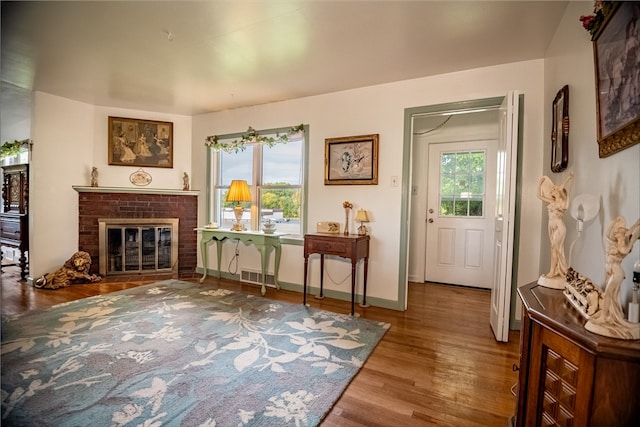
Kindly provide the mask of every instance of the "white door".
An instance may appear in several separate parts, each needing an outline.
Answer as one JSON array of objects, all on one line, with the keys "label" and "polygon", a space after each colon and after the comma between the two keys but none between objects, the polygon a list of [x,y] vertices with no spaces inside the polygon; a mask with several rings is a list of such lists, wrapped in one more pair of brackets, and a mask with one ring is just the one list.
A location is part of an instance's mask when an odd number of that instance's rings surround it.
[{"label": "white door", "polygon": [[511,283],[513,252],[515,205],[517,145],[518,139],[518,92],[509,92],[500,108],[500,129],[497,158],[497,187],[495,217],[495,235],[494,258],[495,265],[491,293],[491,306],[490,323],[497,341],[508,342],[511,289]]},{"label": "white door", "polygon": [[490,289],[492,284],[493,262],[493,217],[495,209],[496,150],[497,140],[479,140],[462,142],[429,144],[429,166],[427,204],[427,223],[425,265],[425,280],[431,282],[448,283]]}]

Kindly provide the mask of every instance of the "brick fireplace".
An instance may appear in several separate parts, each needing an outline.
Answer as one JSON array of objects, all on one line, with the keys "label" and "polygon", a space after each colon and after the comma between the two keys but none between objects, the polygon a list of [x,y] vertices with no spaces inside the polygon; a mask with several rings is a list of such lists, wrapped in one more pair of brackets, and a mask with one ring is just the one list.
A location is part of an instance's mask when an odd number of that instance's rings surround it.
[{"label": "brick fireplace", "polygon": [[178,277],[185,278],[195,277],[197,262],[197,234],[194,230],[197,226],[197,191],[165,190],[157,189],[127,188],[87,187],[73,186],[79,194],[79,250],[88,252],[92,258],[92,272],[97,274],[100,270],[99,245],[99,219],[107,218],[114,219],[118,218],[125,219],[175,218],[179,220],[178,231],[179,235],[178,252]]}]

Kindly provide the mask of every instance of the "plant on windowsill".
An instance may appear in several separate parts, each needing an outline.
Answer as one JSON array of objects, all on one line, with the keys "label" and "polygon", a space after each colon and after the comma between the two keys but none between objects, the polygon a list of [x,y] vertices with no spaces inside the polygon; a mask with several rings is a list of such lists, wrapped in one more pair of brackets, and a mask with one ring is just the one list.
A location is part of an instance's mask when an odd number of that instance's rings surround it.
[{"label": "plant on windowsill", "polygon": [[251,144],[261,143],[271,147],[278,143],[287,143],[290,137],[303,131],[304,131],[304,125],[300,123],[300,125],[292,127],[284,134],[276,133],[276,137],[270,136],[265,136],[260,134],[250,126],[245,134],[242,134],[240,138],[229,142],[221,142],[217,135],[210,136],[206,138],[205,145],[216,150],[228,152],[228,153],[242,151],[246,150],[246,145]]}]

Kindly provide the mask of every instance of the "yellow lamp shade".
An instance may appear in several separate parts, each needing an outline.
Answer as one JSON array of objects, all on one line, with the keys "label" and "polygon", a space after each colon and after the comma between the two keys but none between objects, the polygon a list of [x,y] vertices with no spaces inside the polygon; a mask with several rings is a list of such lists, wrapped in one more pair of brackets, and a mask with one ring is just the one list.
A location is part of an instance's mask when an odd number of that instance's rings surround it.
[{"label": "yellow lamp shade", "polygon": [[247,181],[243,180],[232,180],[226,199],[227,202],[242,202],[251,201],[251,196]]},{"label": "yellow lamp shade", "polygon": [[369,222],[369,219],[367,211],[363,209],[359,209],[357,212],[354,220],[357,222]]}]

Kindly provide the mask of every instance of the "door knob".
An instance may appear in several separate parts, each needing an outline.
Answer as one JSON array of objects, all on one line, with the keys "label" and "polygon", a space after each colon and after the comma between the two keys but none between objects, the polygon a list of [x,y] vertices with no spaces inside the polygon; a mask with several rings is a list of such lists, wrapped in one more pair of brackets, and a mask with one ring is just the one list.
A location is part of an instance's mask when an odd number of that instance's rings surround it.
[{"label": "door knob", "polygon": [[431,218],[429,218],[428,221],[428,223],[432,223],[435,221]]},{"label": "door knob", "polygon": [[432,214],[434,213],[434,211],[432,208],[427,211]]}]

